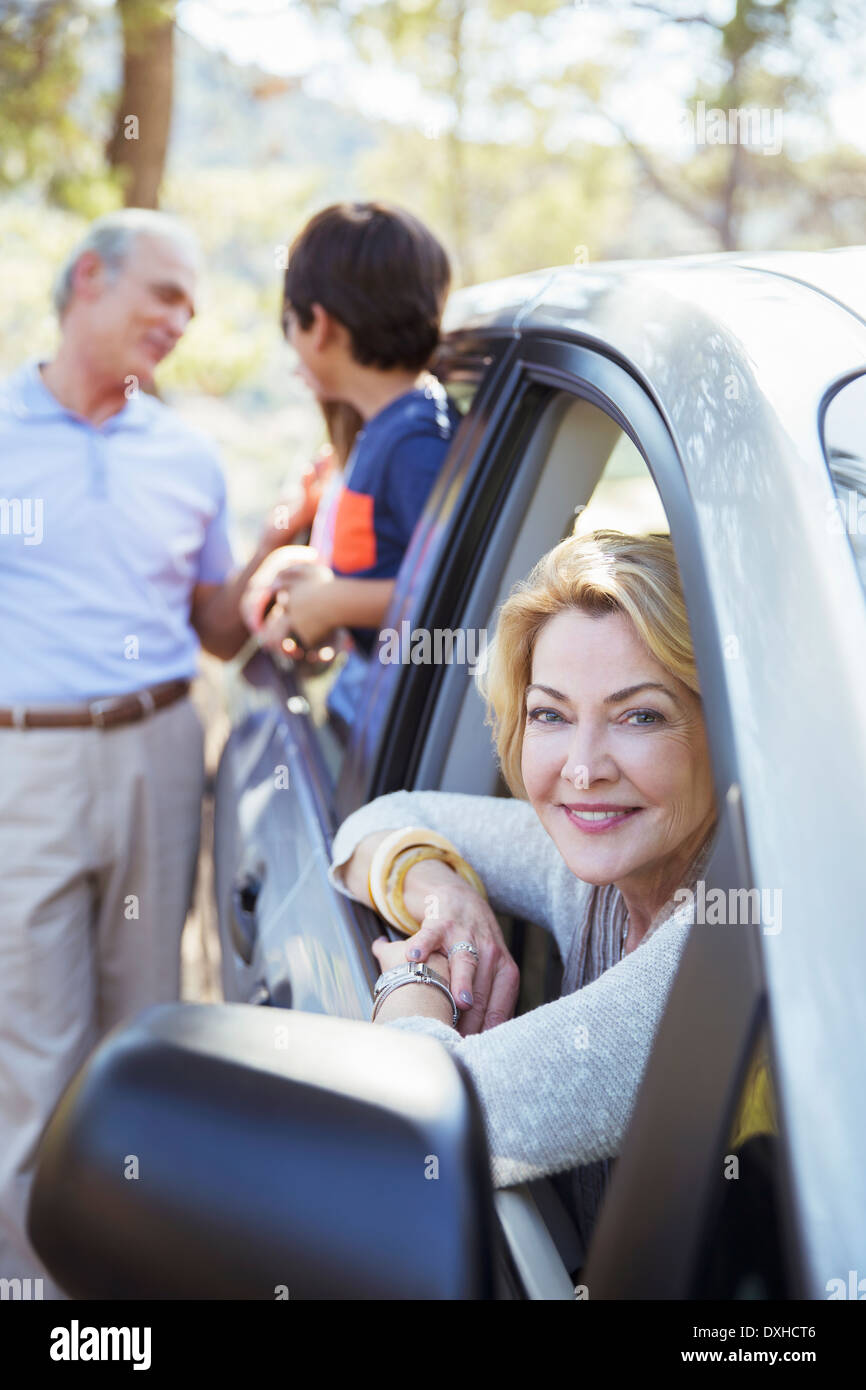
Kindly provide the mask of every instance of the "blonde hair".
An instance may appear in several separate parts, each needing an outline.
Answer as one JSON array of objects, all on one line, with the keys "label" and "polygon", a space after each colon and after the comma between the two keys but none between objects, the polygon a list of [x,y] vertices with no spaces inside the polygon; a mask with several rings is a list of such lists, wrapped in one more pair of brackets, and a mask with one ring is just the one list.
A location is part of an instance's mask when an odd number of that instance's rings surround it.
[{"label": "blonde hair", "polygon": [[620,611],[630,619],[652,656],[699,697],[700,691],[686,609],[672,542],[663,535],[636,536],[613,530],[597,530],[586,535],[568,537],[541,558],[527,578],[515,586],[500,612],[495,636],[477,673],[478,685],[487,703],[487,723],[492,725],[498,758],[506,782],[515,796],[527,797],[520,769],[525,719],[525,696],[530,680],[534,646],[541,629],[554,615],[572,608],[597,616]]}]

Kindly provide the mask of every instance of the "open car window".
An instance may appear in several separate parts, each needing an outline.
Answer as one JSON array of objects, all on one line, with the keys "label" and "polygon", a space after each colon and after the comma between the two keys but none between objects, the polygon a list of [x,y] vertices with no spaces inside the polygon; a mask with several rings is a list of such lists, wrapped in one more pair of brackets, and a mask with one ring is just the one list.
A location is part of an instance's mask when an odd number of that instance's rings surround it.
[{"label": "open car window", "polygon": [[[546,552],[576,529],[579,535],[602,526],[637,533],[670,533],[664,508],[646,461],[629,436],[596,405],[563,391],[550,397],[525,445],[518,475],[501,510],[478,573],[458,620],[467,651],[482,656],[495,629],[497,612],[511,590]],[[484,708],[469,665],[445,666],[436,693],[436,703],[415,785],[475,794],[508,795],[499,773]]]},{"label": "open car window", "polygon": [[[498,611],[516,583],[522,581],[541,557],[566,536],[605,527],[640,534],[669,534],[668,518],[645,458],[627,433],[598,406],[565,390],[549,394],[531,428],[518,444],[518,470],[503,487],[505,495],[475,579],[453,623],[467,653],[482,660],[495,630]],[[499,770],[485,708],[476,683],[473,663],[456,661],[441,668],[430,725],[425,734],[416,785],[472,794],[510,796]],[[551,936],[533,923],[499,920],[522,975],[517,1013],[524,1013],[560,994],[562,966]]]}]

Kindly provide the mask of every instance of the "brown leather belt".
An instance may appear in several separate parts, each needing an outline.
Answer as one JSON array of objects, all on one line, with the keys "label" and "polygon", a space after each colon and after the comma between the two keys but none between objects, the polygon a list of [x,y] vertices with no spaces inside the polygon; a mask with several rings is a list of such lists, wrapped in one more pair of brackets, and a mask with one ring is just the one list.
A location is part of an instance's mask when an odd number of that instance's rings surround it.
[{"label": "brown leather belt", "polygon": [[98,699],[85,704],[73,706],[22,706],[0,709],[0,727],[24,728],[63,728],[96,726],[106,728],[137,721],[177,701],[188,692],[191,682],[185,679],[160,683],[141,691],[121,696]]}]

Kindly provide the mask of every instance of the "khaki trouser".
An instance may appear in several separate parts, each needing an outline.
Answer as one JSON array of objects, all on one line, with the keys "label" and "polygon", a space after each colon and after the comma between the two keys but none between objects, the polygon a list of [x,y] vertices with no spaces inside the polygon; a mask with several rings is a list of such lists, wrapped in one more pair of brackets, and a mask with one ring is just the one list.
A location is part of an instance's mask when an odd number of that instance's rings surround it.
[{"label": "khaki trouser", "polygon": [[203,770],[203,729],[188,697],[140,722],[109,729],[0,729],[0,1278],[42,1278],[44,1298],[64,1298],[39,1262],[26,1236],[26,1216],[36,1145],[59,1097],[99,1039],[120,1021],[153,1004],[179,999],[181,932],[192,895],[199,841]]}]

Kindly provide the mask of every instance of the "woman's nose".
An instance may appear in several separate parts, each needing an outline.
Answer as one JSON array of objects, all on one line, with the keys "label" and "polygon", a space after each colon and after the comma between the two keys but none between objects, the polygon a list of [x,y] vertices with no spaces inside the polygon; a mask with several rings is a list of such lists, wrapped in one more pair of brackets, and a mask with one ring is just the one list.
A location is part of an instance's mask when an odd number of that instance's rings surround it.
[{"label": "woman's nose", "polygon": [[602,734],[588,728],[580,729],[576,727],[569,743],[568,755],[561,769],[561,777],[577,789],[588,788],[596,781],[605,779],[610,780],[617,776],[615,765],[605,746]]}]

